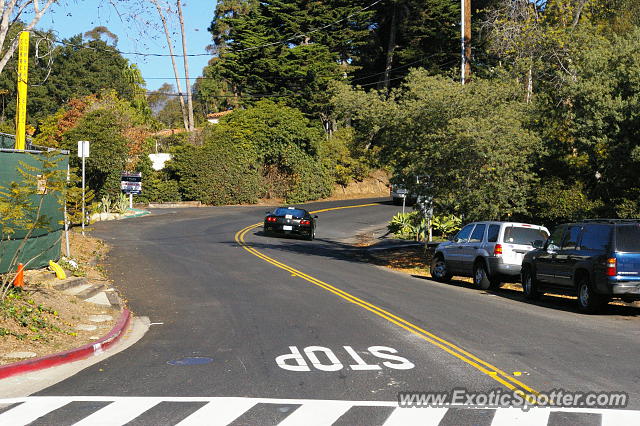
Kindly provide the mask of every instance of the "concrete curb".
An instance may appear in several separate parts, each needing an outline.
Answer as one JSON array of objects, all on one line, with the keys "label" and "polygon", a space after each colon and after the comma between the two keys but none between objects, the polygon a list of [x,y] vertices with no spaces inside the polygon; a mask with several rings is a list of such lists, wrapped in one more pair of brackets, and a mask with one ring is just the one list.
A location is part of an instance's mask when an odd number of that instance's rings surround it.
[{"label": "concrete curb", "polygon": [[27,372],[39,370],[87,358],[92,355],[98,355],[116,343],[122,336],[129,326],[132,316],[131,312],[127,309],[124,309],[117,323],[109,333],[94,343],[90,343],[80,347],[55,354],[48,355],[34,359],[22,361],[2,366],[0,366],[0,379],[2,379]]},{"label": "concrete curb", "polygon": [[130,208],[129,210],[139,212],[133,215],[126,216],[120,219],[125,219],[139,217],[147,215],[151,213],[150,211],[139,209],[134,208]]}]

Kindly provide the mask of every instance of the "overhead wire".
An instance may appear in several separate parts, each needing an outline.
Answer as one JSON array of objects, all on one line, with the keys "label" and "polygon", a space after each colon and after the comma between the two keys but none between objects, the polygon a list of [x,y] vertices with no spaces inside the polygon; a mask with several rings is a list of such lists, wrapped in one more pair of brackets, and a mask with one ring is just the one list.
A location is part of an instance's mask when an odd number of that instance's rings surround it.
[{"label": "overhead wire", "polygon": [[[272,46],[289,42],[326,29],[351,18],[375,6],[384,0],[377,0],[345,17],[324,25],[299,34],[295,34],[274,42],[264,43],[257,46],[253,46],[242,49],[234,50],[234,52],[240,52],[254,50]],[[109,49],[99,48],[82,44],[78,44],[63,40],[55,39],[54,42],[60,45],[65,45],[78,48],[82,48],[112,52],[124,55],[131,55],[147,57],[186,57],[213,56],[211,53],[180,54],[173,54],[141,52],[128,52],[119,50],[114,47]]]},{"label": "overhead wire", "polygon": [[[82,44],[72,43],[68,41],[56,39],[51,39],[36,31],[34,31],[38,34],[51,45],[56,44],[69,46],[77,48],[82,48],[124,55],[134,55],[152,57],[180,57],[213,56],[209,53],[200,53],[183,55],[177,54],[171,54],[132,52],[128,52],[119,50],[114,47],[102,48]],[[293,35],[275,42],[266,43],[256,46],[234,50],[234,52],[240,52],[259,49],[279,44],[286,43],[305,36],[322,31],[361,13],[373,7],[384,0],[377,0],[345,17],[303,33]],[[349,80],[350,83],[368,79],[376,76],[406,68],[426,60],[439,54],[432,54],[406,64],[395,67],[387,71],[383,71]],[[266,95],[210,95],[210,97],[219,97],[223,98],[234,97],[283,97],[288,95],[264,94]],[[53,60],[52,49],[44,57],[49,56],[49,63],[47,75],[40,86],[47,80],[51,72],[51,65]],[[365,87],[379,84],[384,82],[384,80],[358,85],[361,87]],[[218,79],[214,77],[206,77],[202,76],[195,78],[201,80]],[[144,80],[150,80],[161,79],[166,80],[170,78],[154,77],[149,77]],[[272,76],[283,80],[290,79],[295,79],[295,77]],[[184,94],[176,93],[169,94],[164,92],[164,95],[171,96],[181,96]],[[404,77],[402,76],[387,80],[394,81]],[[157,91],[147,91],[147,95],[154,93],[160,93]],[[186,80],[186,77],[177,77],[181,79]]]}]

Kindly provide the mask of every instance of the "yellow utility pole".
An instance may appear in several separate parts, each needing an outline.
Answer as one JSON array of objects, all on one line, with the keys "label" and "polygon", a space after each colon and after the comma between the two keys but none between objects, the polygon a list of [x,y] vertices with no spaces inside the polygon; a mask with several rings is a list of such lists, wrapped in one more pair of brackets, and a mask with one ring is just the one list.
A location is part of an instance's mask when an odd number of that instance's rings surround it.
[{"label": "yellow utility pole", "polygon": [[29,31],[20,32],[18,48],[18,63],[17,76],[18,74],[17,91],[16,133],[15,144],[15,150],[26,150],[26,114],[27,92],[28,66],[29,40]]}]

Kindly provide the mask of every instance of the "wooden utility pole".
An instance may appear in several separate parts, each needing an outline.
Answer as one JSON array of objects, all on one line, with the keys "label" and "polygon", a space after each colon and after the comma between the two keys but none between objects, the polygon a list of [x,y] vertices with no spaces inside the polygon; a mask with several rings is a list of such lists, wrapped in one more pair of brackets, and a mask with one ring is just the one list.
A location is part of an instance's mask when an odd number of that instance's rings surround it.
[{"label": "wooden utility pole", "polygon": [[463,85],[470,80],[471,72],[470,66],[471,60],[471,0],[461,0],[461,82]]},{"label": "wooden utility pole", "polygon": [[150,0],[156,7],[160,18],[162,22],[168,46],[169,50],[178,92],[185,130],[189,131],[190,129],[187,109],[185,105],[184,97],[181,89],[180,76],[176,63],[175,56],[168,26],[163,12],[158,0]]},{"label": "wooden utility pole", "polygon": [[383,83],[385,90],[389,91],[390,76],[390,72],[392,68],[394,51],[396,46],[397,17],[397,7],[395,3],[393,3],[392,15],[389,36],[387,51],[386,60]]},{"label": "wooden utility pole", "polygon": [[187,52],[186,38],[184,21],[182,9],[182,0],[176,0],[181,30],[182,45],[183,53],[183,59],[185,74],[187,96],[188,106],[187,104],[188,114],[188,131],[193,132],[195,128],[194,121],[192,94],[191,86],[189,76],[189,72]]}]

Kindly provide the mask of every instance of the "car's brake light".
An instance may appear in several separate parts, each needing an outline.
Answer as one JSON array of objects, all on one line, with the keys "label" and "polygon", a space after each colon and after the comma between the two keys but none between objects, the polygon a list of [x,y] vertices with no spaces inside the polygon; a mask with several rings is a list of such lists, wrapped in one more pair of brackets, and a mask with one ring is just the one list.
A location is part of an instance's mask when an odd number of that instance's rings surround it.
[{"label": "car's brake light", "polygon": [[276,217],[267,217],[267,222],[272,222],[272,223],[277,221]]},{"label": "car's brake light", "polygon": [[613,277],[617,275],[617,262],[616,258],[609,258],[607,261],[607,276]]},{"label": "car's brake light", "polygon": [[311,222],[308,220],[304,220],[304,219],[300,221],[300,224],[303,225],[310,225]]},{"label": "car's brake light", "polygon": [[497,244],[494,246],[494,250],[493,254],[496,255],[502,255],[503,253],[502,245],[501,244]]}]

